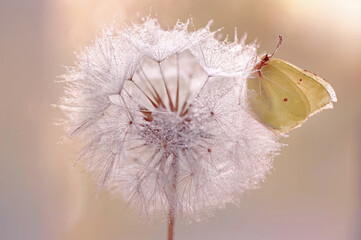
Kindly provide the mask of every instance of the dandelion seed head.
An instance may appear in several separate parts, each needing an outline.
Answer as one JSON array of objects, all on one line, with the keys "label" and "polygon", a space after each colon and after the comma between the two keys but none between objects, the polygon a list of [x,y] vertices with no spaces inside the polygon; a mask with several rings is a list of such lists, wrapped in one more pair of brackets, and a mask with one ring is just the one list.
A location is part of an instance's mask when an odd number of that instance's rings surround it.
[{"label": "dandelion seed head", "polygon": [[220,41],[215,38],[215,32],[210,31],[210,24],[198,30],[190,31],[191,21],[185,23],[177,22],[174,28],[166,30],[162,29],[156,19],[148,18],[141,23],[125,26],[121,31],[105,30],[93,43],[77,56],[76,66],[68,69],[62,80],[66,83],[65,92],[61,106],[67,117],[65,125],[70,137],[79,136],[84,144],[79,154],[79,159],[83,161],[88,171],[95,176],[98,185],[124,197],[132,208],[139,209],[144,215],[149,217],[166,215],[170,208],[177,216],[189,219],[199,219],[213,214],[214,210],[223,207],[228,203],[236,203],[243,191],[257,187],[272,167],[272,161],[280,146],[275,135],[256,120],[248,110],[244,93],[246,80],[252,72],[255,64],[256,52],[255,44],[245,44],[245,39],[229,42],[228,40]]}]

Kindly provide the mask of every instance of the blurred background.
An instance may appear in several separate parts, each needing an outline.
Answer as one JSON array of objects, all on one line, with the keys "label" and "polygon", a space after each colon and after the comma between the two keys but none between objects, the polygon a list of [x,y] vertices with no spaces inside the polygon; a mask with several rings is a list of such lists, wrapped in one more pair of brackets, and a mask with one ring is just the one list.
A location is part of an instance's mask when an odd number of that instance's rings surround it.
[{"label": "blurred background", "polygon": [[224,240],[245,239],[249,240],[264,239],[320,240],[361,239],[361,101],[361,1],[357,0],[237,0],[200,0],[30,0],[0,0],[0,220],[0,240],[75,240],[166,239],[166,222],[156,221],[150,224],[125,208],[126,203],[103,192],[97,195],[91,178],[82,172],[81,167],[72,168],[77,148],[76,144],[56,144],[64,133],[61,128],[54,125],[55,119],[63,117],[61,112],[49,105],[57,102],[62,93],[63,85],[54,83],[57,77],[64,73],[64,65],[73,65],[75,58],[73,52],[81,50],[100,32],[103,26],[109,26],[115,18],[117,25],[137,20],[151,11],[153,16],[158,16],[163,26],[173,26],[177,19],[185,20],[191,16],[197,28],[204,26],[209,20],[214,19],[213,29],[224,27],[222,33],[233,38],[234,27],[238,29],[239,38],[246,31],[250,42],[257,38],[260,44],[259,53],[272,52],[278,40],[278,34],[283,35],[284,41],[276,56],[316,73],[329,81],[336,91],[339,100],[334,109],[325,111],[313,117],[282,141],[288,144],[276,159],[273,171],[259,189],[243,194],[240,207],[230,206],[217,212],[213,218],[190,224],[176,222],[176,239],[220,239]]}]

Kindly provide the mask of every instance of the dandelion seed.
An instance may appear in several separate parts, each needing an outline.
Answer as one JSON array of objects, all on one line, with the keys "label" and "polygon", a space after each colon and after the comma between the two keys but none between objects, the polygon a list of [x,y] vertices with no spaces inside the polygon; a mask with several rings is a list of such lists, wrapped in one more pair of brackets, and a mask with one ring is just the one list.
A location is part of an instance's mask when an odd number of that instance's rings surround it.
[{"label": "dandelion seed", "polygon": [[130,206],[140,210],[146,217],[161,216],[169,217],[169,229],[171,236],[175,218],[198,219],[211,215],[215,209],[222,207],[227,203],[235,203],[243,191],[257,187],[271,167],[272,160],[280,146],[274,134],[252,117],[244,103],[245,82],[254,69],[256,54],[256,44],[245,45],[244,40],[231,42],[217,40],[209,25],[197,31],[188,31],[189,21],[185,23],[178,22],[173,29],[163,30],[155,19],[147,18],[143,23],[127,26],[119,31],[112,30],[106,31],[78,56],[76,67],[69,68],[63,79],[66,83],[65,96],[62,100],[62,107],[67,115],[66,126],[70,136],[79,136],[85,144],[78,157],[86,164],[88,171],[95,175],[99,186],[111,189],[114,194],[122,194]]}]

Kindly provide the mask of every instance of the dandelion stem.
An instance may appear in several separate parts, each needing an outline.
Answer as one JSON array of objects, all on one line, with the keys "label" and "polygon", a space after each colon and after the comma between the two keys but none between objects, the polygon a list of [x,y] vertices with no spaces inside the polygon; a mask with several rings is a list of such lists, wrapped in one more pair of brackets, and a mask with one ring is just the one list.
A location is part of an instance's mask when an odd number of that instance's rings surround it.
[{"label": "dandelion stem", "polygon": [[174,226],[175,220],[174,215],[174,211],[172,207],[171,206],[169,210],[168,227],[168,240],[173,240],[174,232]]},{"label": "dandelion stem", "polygon": [[[175,215],[175,211],[177,206],[175,200],[173,196],[169,199],[168,198],[169,204],[168,224],[168,240],[173,240],[174,233]],[[173,191],[176,195],[177,190],[177,186],[178,170],[178,158],[177,158],[174,153],[174,158],[171,167],[173,174],[172,185]]]}]

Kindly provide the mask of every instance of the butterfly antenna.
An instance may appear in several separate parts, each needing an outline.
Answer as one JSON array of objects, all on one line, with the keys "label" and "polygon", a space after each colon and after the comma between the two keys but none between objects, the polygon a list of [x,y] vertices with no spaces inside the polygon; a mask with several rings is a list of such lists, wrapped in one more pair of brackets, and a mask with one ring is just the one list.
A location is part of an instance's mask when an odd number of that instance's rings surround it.
[{"label": "butterfly antenna", "polygon": [[272,58],[275,53],[277,52],[281,44],[282,44],[283,38],[280,34],[279,36],[279,40],[277,45],[275,49],[271,55],[269,56],[268,57],[268,58]]}]

